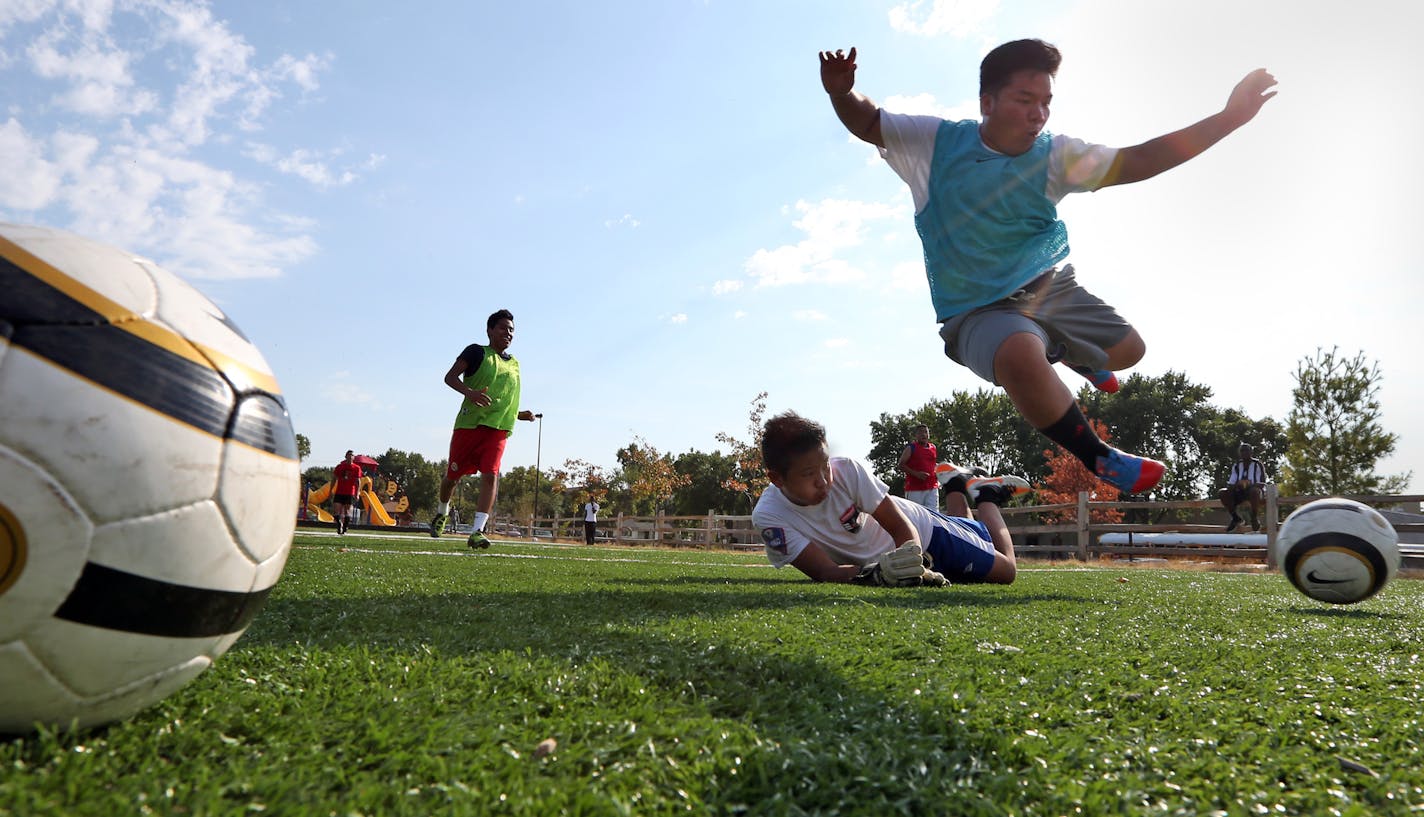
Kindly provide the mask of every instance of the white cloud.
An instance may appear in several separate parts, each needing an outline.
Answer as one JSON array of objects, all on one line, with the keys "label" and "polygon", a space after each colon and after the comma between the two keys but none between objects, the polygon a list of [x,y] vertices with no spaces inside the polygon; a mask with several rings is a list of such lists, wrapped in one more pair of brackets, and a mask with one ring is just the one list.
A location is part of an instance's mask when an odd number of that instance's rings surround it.
[{"label": "white cloud", "polygon": [[791,314],[792,320],[803,321],[823,321],[828,319],[825,313],[815,309],[802,309],[800,310],[794,310]]},{"label": "white cloud", "polygon": [[962,38],[977,34],[998,8],[998,0],[914,0],[892,7],[889,12],[889,23],[894,30],[922,36],[948,35]]},{"label": "white cloud", "polygon": [[915,261],[907,261],[896,264],[891,268],[886,284],[891,290],[918,292],[925,291],[927,284],[927,273],[923,261],[917,260]]},{"label": "white cloud", "polygon": [[136,88],[130,67],[133,55],[108,43],[102,35],[87,24],[77,43],[67,42],[69,32],[59,29],[49,29],[32,43],[26,52],[33,70],[42,78],[66,81],[70,85],[52,98],[57,106],[78,113],[105,119],[143,114],[157,105],[157,94]]},{"label": "white cloud", "polygon": [[290,80],[306,92],[315,92],[319,86],[316,75],[320,72],[328,69],[332,60],[330,56],[319,57],[309,54],[300,59],[284,54],[277,61],[268,73],[273,80]]},{"label": "white cloud", "polygon": [[743,286],[743,281],[732,279],[720,280],[713,284],[713,293],[716,295],[722,295],[727,294],[741,290]]},{"label": "white cloud", "polygon": [[[263,200],[263,186],[223,163],[238,154],[223,151],[234,131],[260,130],[273,102],[294,89],[303,96],[319,89],[318,77],[333,62],[329,56],[281,54],[266,60],[203,3],[190,0],[66,0],[59,2],[0,0],[0,84],[27,90],[9,103],[10,119],[0,124],[0,217],[36,217],[150,256],[179,274],[200,278],[273,276],[317,252],[311,221],[273,211]],[[377,153],[359,161],[342,161],[346,150],[248,144],[248,157],[321,188],[349,185],[385,160]]]},{"label": "white cloud", "polygon": [[[7,29],[11,26],[18,23],[30,23],[42,16],[52,4],[52,0],[8,0],[0,5],[0,36],[4,36]],[[0,49],[0,66],[4,65],[5,52]]]},{"label": "white cloud", "polygon": [[827,199],[814,204],[798,200],[794,209],[802,215],[792,224],[807,235],[802,241],[770,249],[758,249],[744,265],[748,275],[757,281],[758,287],[816,282],[823,283],[844,283],[864,279],[864,273],[837,255],[839,251],[862,244],[867,227],[872,223],[905,219],[910,215],[904,207],[882,203]]},{"label": "white cloud", "polygon": [[688,323],[688,316],[684,313],[675,313],[666,317],[665,320],[669,323],[677,325]]},{"label": "white cloud", "polygon": [[[245,216],[258,210],[258,188],[226,171],[183,157],[175,157],[148,147],[118,146],[75,169],[62,194],[73,219],[72,230],[123,246],[160,247],[156,260],[176,272],[207,278],[273,277],[280,274],[282,268],[312,255],[317,249],[314,239],[300,232],[311,224],[274,218],[269,225],[250,224]],[[75,138],[67,156],[82,157],[82,141]]]},{"label": "white cloud", "polygon": [[604,226],[610,229],[615,227],[624,226],[631,228],[636,228],[640,225],[640,221],[631,215],[626,213],[618,219],[609,220],[605,220]]},{"label": "white cloud", "polygon": [[19,122],[12,118],[0,125],[0,207],[29,211],[42,209],[55,200],[62,178],[60,168],[45,157],[46,147],[42,142],[33,138]]},{"label": "white cloud", "polygon": [[329,374],[323,381],[320,388],[322,396],[333,402],[344,405],[360,405],[376,408],[381,407],[373,394],[353,381],[351,372],[343,370]]},{"label": "white cloud", "polygon": [[[306,149],[294,149],[284,156],[279,156],[273,147],[256,143],[249,143],[245,155],[284,174],[298,177],[317,187],[324,188],[350,185],[360,177],[349,167],[337,169],[331,167],[330,163],[340,156],[340,150],[325,153]],[[385,158],[372,155],[365,164],[366,168],[374,168]]]},{"label": "white cloud", "polygon": [[887,96],[882,106],[885,110],[908,115],[929,115],[951,120],[980,119],[979,103],[977,99],[969,100],[953,106],[942,105],[931,93],[921,93],[912,96],[900,95]]}]

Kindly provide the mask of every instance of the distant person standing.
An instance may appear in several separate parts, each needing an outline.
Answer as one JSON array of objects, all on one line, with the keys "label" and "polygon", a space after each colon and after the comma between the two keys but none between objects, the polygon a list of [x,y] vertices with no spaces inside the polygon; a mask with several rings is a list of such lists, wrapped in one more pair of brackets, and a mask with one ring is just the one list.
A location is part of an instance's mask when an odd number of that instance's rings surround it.
[{"label": "distant person standing", "polygon": [[1229,533],[1243,522],[1236,509],[1243,503],[1248,505],[1252,530],[1259,531],[1260,527],[1258,514],[1263,502],[1263,490],[1268,481],[1263,463],[1253,458],[1253,449],[1249,444],[1241,443],[1238,450],[1238,460],[1234,462],[1228,477],[1228,484],[1219,493],[1219,499],[1230,515],[1230,521],[1226,529]]},{"label": "distant person standing", "polygon": [[355,463],[353,451],[347,450],[343,461],[337,465],[333,471],[333,515],[335,519],[338,534],[345,534],[348,528],[351,509],[356,501],[363,472],[360,466]]},{"label": "distant person standing", "polygon": [[600,505],[595,501],[592,494],[588,494],[586,502],[583,507],[585,542],[590,545],[594,544],[596,531],[597,515],[600,509]]},{"label": "distant person standing", "polygon": [[534,421],[534,412],[519,409],[521,378],[519,363],[508,351],[514,336],[514,318],[510,310],[500,309],[487,318],[488,345],[470,344],[459,355],[444,377],[445,384],[464,396],[451,439],[447,469],[440,484],[438,505],[431,523],[431,537],[438,537],[444,532],[454,487],[462,476],[479,472],[481,481],[475,516],[467,543],[472,548],[488,548],[490,543],[483,531],[492,511],[497,493],[500,466],[507,438],[512,432],[515,420]]},{"label": "distant person standing", "polygon": [[905,474],[904,490],[906,499],[933,510],[939,510],[939,485],[936,473],[937,448],[929,441],[929,430],[927,424],[920,424],[915,429],[915,438],[905,445],[900,455],[898,465]]}]

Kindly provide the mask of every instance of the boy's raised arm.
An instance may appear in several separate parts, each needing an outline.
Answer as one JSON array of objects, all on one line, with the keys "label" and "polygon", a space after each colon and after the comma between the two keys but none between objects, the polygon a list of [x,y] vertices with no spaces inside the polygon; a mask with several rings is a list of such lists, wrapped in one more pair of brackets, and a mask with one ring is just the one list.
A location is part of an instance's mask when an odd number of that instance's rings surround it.
[{"label": "boy's raised arm", "polygon": [[1132,183],[1150,178],[1193,158],[1255,117],[1262,107],[1277,91],[1268,91],[1277,81],[1265,68],[1252,71],[1236,85],[1224,109],[1194,124],[1135,146],[1121,149],[1101,187]]},{"label": "boy's raised arm", "polygon": [[830,96],[833,107],[843,125],[856,137],[878,147],[884,147],[880,124],[879,108],[872,100],[854,90],[857,50],[853,46],[847,55],[841,50],[820,52],[821,78],[824,90]]}]

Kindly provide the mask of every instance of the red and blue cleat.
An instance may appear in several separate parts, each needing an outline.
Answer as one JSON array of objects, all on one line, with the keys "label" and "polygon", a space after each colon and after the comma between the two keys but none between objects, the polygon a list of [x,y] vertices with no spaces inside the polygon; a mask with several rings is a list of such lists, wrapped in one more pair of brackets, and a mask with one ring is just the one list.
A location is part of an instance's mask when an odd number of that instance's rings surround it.
[{"label": "red and blue cleat", "polygon": [[1132,455],[1111,447],[1107,456],[1099,456],[1096,461],[1095,476],[1117,487],[1120,491],[1130,494],[1141,493],[1149,490],[1159,482],[1165,473],[1165,464],[1149,458]]},{"label": "red and blue cleat", "polygon": [[1086,378],[1097,390],[1107,393],[1116,393],[1119,389],[1119,382],[1114,372],[1110,370],[1100,370],[1068,363],[1064,360],[1064,365]]}]

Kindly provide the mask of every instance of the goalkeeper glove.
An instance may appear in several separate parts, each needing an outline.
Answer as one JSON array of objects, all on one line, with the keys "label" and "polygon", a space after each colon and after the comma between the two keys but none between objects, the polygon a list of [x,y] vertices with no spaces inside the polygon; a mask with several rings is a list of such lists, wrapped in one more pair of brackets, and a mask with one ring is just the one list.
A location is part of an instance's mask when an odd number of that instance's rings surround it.
[{"label": "goalkeeper glove", "polygon": [[852,579],[852,583],[891,587],[942,586],[949,584],[941,574],[926,569],[924,554],[919,543],[911,541],[883,555],[879,561],[867,565]]}]

